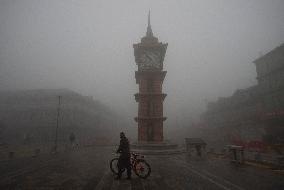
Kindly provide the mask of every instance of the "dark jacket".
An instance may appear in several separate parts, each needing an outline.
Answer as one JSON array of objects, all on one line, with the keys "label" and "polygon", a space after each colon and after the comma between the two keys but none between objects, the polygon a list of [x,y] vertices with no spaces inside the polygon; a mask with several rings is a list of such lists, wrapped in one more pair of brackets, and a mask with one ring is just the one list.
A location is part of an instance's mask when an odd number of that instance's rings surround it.
[{"label": "dark jacket", "polygon": [[119,148],[117,149],[117,153],[121,153],[121,157],[127,158],[130,157],[130,151],[129,142],[127,138],[126,137],[122,137],[124,138],[121,138]]}]

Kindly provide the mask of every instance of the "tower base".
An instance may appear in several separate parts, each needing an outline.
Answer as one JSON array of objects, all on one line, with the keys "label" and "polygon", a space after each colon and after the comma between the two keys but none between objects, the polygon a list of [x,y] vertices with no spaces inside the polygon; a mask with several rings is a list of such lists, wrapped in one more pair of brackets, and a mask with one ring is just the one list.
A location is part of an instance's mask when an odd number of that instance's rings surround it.
[{"label": "tower base", "polygon": [[176,144],[167,141],[163,141],[161,142],[138,142],[131,144],[131,151],[134,152],[140,153],[146,155],[164,155],[177,154],[181,154],[186,152],[186,150],[181,148]]}]

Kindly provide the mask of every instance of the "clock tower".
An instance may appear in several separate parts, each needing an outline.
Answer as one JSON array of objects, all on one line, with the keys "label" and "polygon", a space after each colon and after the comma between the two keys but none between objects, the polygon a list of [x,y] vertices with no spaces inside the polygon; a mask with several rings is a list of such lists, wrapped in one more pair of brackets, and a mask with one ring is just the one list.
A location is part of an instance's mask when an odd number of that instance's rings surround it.
[{"label": "clock tower", "polygon": [[148,17],[148,25],[146,35],[141,40],[141,42],[133,45],[134,51],[135,61],[138,67],[138,69],[135,73],[136,82],[139,86],[139,93],[135,94],[135,98],[138,103],[138,116],[134,119],[138,124],[138,143],[156,143],[163,142],[164,139],[163,134],[163,123],[166,119],[163,114],[163,102],[167,94],[162,93],[162,86],[166,73],[163,69],[163,63],[168,43],[160,43],[157,38],[153,35],[151,27],[150,18],[150,11]]}]

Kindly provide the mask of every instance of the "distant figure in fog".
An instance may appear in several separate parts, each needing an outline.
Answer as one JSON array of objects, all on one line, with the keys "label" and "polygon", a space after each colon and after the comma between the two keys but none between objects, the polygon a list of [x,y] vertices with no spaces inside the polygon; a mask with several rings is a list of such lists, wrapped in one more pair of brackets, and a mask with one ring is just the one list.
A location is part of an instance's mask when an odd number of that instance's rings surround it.
[{"label": "distant figure in fog", "polygon": [[72,132],[69,137],[70,143],[72,148],[74,148],[75,142],[76,137],[75,136],[73,132]]},{"label": "distant figure in fog", "polygon": [[201,146],[200,145],[196,145],[196,148],[197,154],[200,158],[201,156]]},{"label": "distant figure in fog", "polygon": [[120,144],[118,150],[117,148],[117,153],[120,153],[120,156],[118,162],[118,177],[117,175],[116,179],[120,179],[124,168],[128,169],[127,170],[127,179],[131,179],[131,168],[130,155],[130,151],[129,142],[124,133],[122,131],[120,134]]}]

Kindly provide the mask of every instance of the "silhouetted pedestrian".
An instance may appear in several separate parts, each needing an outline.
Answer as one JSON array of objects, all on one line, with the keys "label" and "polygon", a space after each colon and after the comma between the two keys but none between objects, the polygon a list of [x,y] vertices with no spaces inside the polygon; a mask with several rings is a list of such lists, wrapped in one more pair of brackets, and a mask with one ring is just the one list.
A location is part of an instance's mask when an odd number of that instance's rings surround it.
[{"label": "silhouetted pedestrian", "polygon": [[127,179],[131,179],[131,169],[130,152],[129,142],[128,140],[123,132],[121,132],[120,135],[120,144],[118,150],[117,148],[117,153],[120,153],[120,156],[118,162],[118,177],[117,175],[116,179],[120,179],[123,171],[125,168],[127,171]]}]

